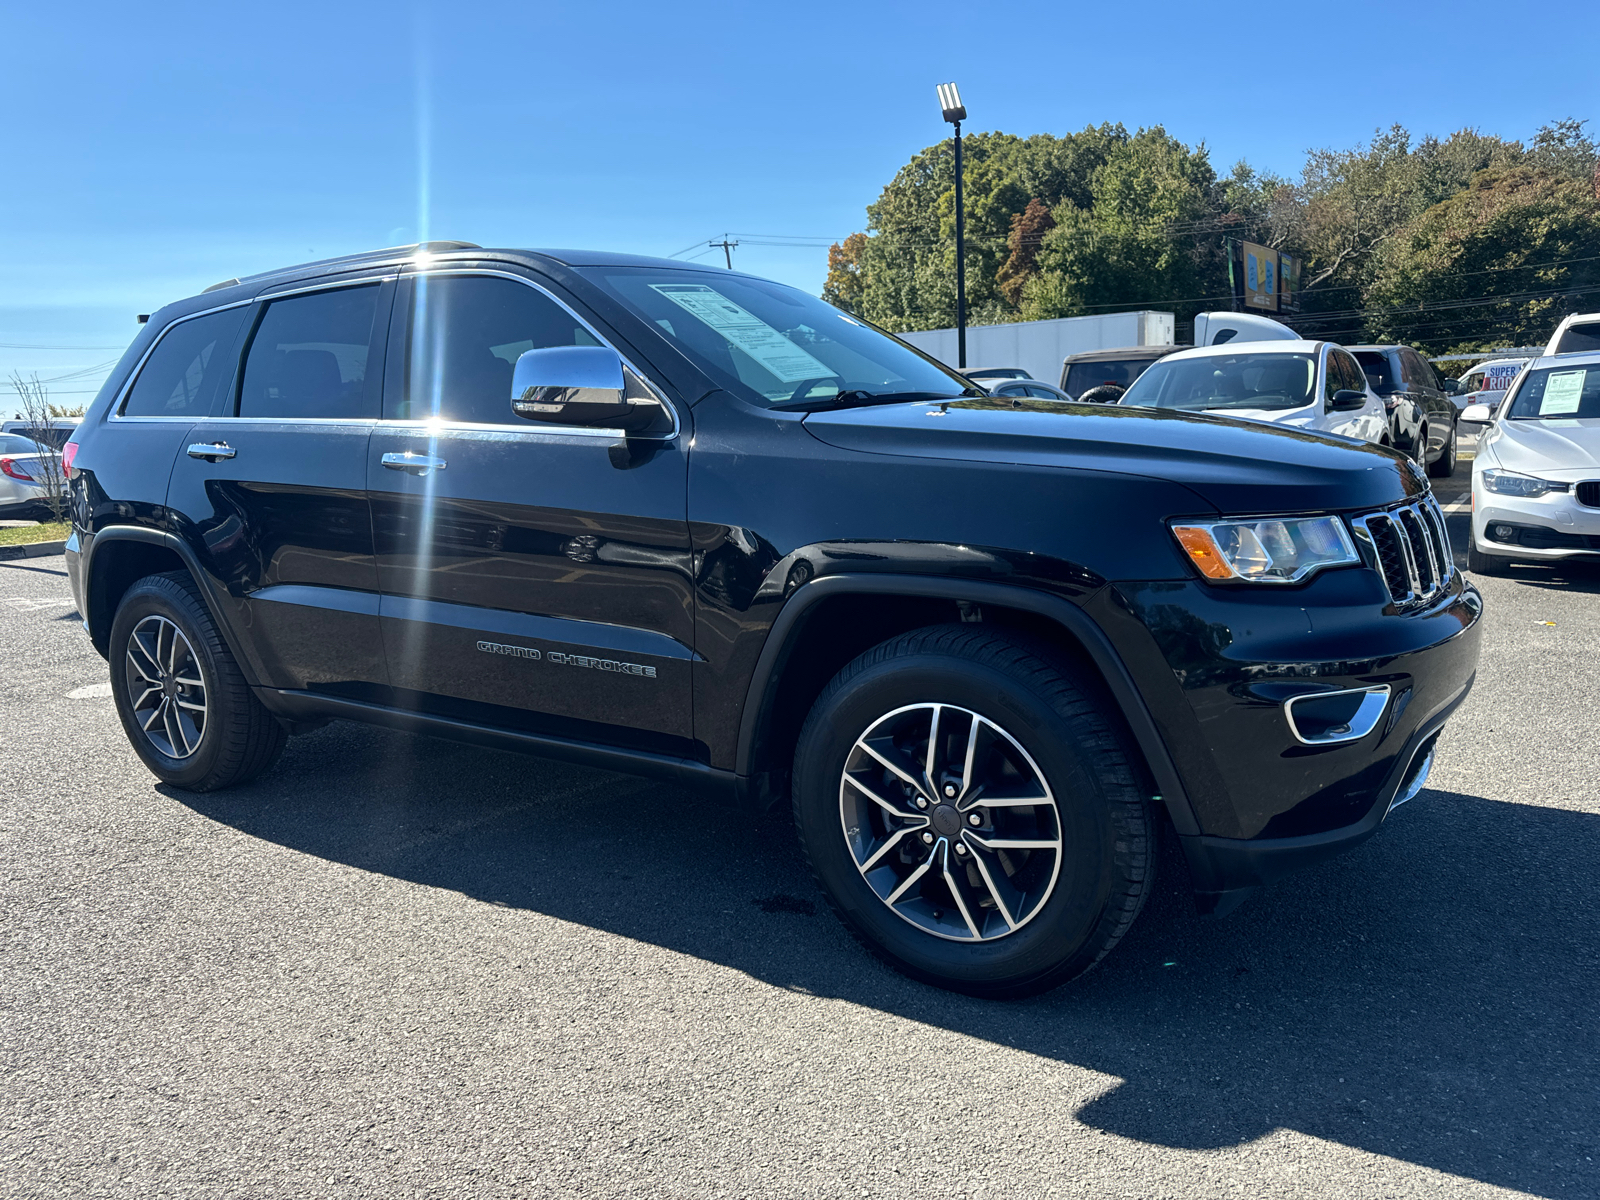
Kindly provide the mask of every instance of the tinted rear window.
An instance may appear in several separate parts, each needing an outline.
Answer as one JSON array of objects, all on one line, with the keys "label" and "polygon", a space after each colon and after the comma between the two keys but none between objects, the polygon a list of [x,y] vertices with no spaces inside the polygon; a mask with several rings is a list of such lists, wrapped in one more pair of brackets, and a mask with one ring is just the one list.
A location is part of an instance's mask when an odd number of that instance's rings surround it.
[{"label": "tinted rear window", "polygon": [[1398,385],[1396,381],[1393,365],[1385,353],[1374,351],[1360,351],[1354,353],[1373,391],[1380,395],[1397,390]]},{"label": "tinted rear window", "polygon": [[123,416],[148,417],[201,417],[209,414],[218,387],[231,379],[234,363],[233,346],[247,309],[240,307],[179,322],[167,330],[144,363],[121,411]]},{"label": "tinted rear window", "polygon": [[1077,398],[1090,388],[1110,384],[1126,388],[1148,368],[1153,360],[1137,359],[1078,363],[1070,364],[1062,387],[1072,398]]},{"label": "tinted rear window", "polygon": [[1559,342],[1555,349],[1555,353],[1600,352],[1600,323],[1591,322],[1573,325],[1563,333]]},{"label": "tinted rear window", "polygon": [[239,417],[298,418],[339,418],[376,417],[376,390],[365,387],[380,287],[369,285],[290,297],[270,303],[261,319],[247,355],[238,411]]}]

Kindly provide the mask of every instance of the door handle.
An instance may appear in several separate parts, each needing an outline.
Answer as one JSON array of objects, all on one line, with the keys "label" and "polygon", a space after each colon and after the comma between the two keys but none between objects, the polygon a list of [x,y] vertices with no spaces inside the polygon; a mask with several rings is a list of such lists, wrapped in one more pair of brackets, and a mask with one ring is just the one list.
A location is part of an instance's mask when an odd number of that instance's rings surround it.
[{"label": "door handle", "polygon": [[439,458],[407,451],[384,453],[381,458],[382,465],[389,469],[405,471],[418,476],[425,476],[431,471],[446,469],[446,461]]},{"label": "door handle", "polygon": [[229,447],[224,441],[214,443],[199,443],[188,445],[187,452],[190,457],[214,462],[235,457],[237,452],[235,448]]}]

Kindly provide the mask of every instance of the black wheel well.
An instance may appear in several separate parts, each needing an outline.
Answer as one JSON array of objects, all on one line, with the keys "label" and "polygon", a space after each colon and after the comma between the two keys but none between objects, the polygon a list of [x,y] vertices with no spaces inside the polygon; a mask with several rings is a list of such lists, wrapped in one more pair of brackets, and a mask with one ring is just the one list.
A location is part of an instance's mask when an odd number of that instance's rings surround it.
[{"label": "black wheel well", "polygon": [[167,547],[130,539],[118,539],[95,543],[90,562],[90,574],[85,587],[89,632],[96,649],[103,655],[108,653],[110,631],[120,599],[134,583],[147,576],[177,571],[187,572],[187,566],[177,552]]},{"label": "black wheel well", "polygon": [[[812,605],[798,621],[768,679],[750,756],[749,773],[763,781],[761,790],[774,797],[784,793],[801,727],[823,689],[846,664],[875,645],[918,628],[977,619],[989,628],[1015,630],[1043,643],[1075,671],[1075,675],[1101,690],[1102,708],[1123,727],[1122,713],[1091,656],[1073,632],[1049,617],[1022,609],[921,596],[871,593],[830,596]],[[1130,734],[1127,738],[1129,752],[1143,764],[1138,745]]]}]

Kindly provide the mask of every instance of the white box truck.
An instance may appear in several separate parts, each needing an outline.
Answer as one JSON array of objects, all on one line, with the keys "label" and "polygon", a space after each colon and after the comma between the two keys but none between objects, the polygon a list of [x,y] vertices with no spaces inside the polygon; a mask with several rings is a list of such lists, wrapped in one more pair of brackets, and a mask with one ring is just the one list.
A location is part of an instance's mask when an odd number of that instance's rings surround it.
[{"label": "white box truck", "polygon": [[[1149,345],[1170,345],[1174,342],[1175,315],[1168,312],[1140,311],[1038,321],[972,326],[967,329],[967,365],[973,369],[1011,367],[1021,368],[1033,379],[1054,384],[1060,377],[1065,357],[1087,351]],[[897,335],[950,367],[958,365],[957,334],[954,328],[901,333]]]}]

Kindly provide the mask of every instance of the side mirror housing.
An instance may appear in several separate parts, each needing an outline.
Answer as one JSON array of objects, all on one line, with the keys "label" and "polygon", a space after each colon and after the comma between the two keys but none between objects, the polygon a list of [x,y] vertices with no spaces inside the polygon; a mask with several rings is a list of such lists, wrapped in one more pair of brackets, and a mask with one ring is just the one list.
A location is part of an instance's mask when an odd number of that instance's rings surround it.
[{"label": "side mirror housing", "polygon": [[1352,389],[1340,389],[1334,393],[1330,407],[1334,411],[1355,411],[1364,407],[1367,401],[1367,396],[1365,392]]},{"label": "side mirror housing", "polygon": [[1443,381],[1443,389],[1447,394],[1454,395],[1462,394],[1463,389],[1459,379],[1448,378]]},{"label": "side mirror housing", "polygon": [[621,429],[625,431],[653,430],[669,423],[660,401],[626,368],[620,355],[609,347],[565,346],[529,350],[520,355],[515,363],[510,401],[513,412],[521,418],[544,423]]},{"label": "side mirror housing", "polygon": [[1481,403],[1467,405],[1460,416],[1461,421],[1476,423],[1487,423],[1491,421],[1493,415],[1489,406]]}]

